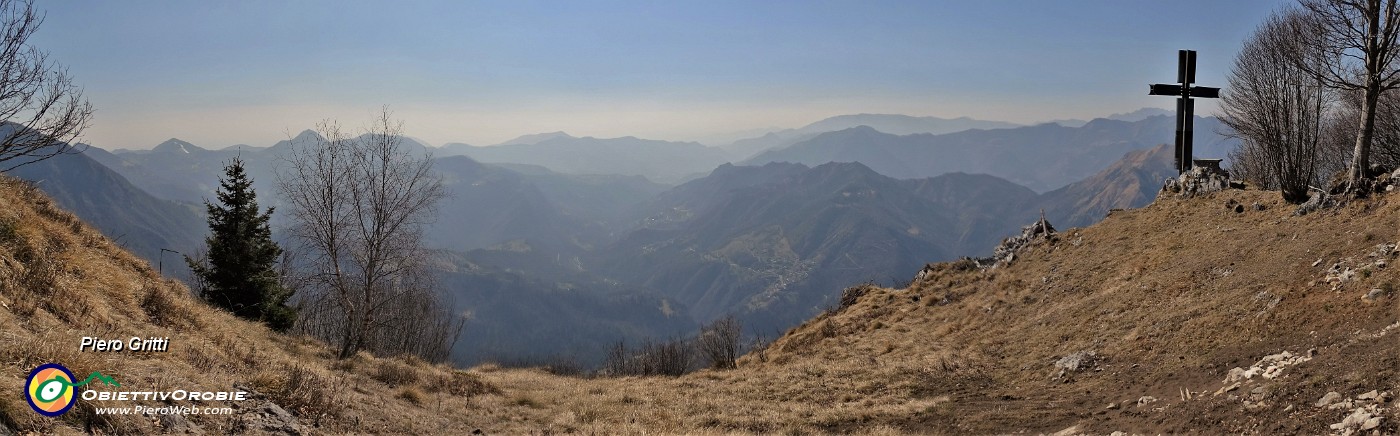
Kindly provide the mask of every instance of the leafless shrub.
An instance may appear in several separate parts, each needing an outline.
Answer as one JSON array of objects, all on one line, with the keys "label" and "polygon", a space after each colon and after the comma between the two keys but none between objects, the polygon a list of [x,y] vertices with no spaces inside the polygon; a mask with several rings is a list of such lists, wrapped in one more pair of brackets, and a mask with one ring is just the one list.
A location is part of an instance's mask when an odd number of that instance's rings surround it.
[{"label": "leafless shrub", "polygon": [[732,315],[728,315],[702,327],[697,339],[697,343],[701,353],[711,362],[711,367],[717,369],[735,369],[739,350],[742,331],[742,323]]},{"label": "leafless shrub", "polygon": [[159,286],[148,286],[144,289],[144,293],[140,304],[143,311],[154,324],[169,327],[186,327],[192,325],[194,321],[194,315],[190,313],[191,308],[186,304],[182,304],[175,293]]},{"label": "leafless shrub", "polygon": [[695,357],[695,350],[690,342],[680,338],[673,338],[664,342],[646,341],[635,351],[630,351],[623,341],[618,342],[611,349],[604,365],[603,374],[611,376],[666,376],[677,377],[691,370]]},{"label": "leafless shrub", "polygon": [[840,303],[837,312],[855,304],[862,296],[876,288],[876,286],[872,284],[867,283],[845,288],[842,292]]}]

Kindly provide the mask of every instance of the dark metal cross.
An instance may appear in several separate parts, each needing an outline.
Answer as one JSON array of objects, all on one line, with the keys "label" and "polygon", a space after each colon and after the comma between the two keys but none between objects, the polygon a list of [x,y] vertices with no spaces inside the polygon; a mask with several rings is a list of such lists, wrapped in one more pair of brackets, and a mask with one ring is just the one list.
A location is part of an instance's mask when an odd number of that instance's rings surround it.
[{"label": "dark metal cross", "polygon": [[1175,151],[1176,165],[1180,173],[1184,173],[1192,169],[1192,137],[1194,114],[1194,98],[1219,98],[1219,88],[1190,86],[1195,80],[1196,54],[1195,50],[1179,50],[1178,84],[1151,84],[1149,95],[1158,95],[1177,96],[1176,146]]}]

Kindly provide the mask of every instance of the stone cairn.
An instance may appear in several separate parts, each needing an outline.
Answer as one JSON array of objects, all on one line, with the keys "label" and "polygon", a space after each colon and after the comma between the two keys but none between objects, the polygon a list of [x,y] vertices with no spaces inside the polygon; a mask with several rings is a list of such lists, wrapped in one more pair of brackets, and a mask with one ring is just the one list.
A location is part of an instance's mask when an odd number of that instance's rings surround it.
[{"label": "stone cairn", "polygon": [[1004,239],[995,249],[991,257],[970,259],[980,268],[985,269],[1009,265],[1014,261],[1018,253],[1030,246],[1041,241],[1052,241],[1057,239],[1057,231],[1047,220],[1042,209],[1040,219],[1030,225],[1023,227],[1021,234]]},{"label": "stone cairn", "polygon": [[1197,159],[1194,166],[1190,170],[1173,179],[1167,179],[1160,193],[1167,193],[1189,198],[1214,192],[1218,192],[1236,187],[1230,181],[1228,172],[1220,167],[1219,159]]}]

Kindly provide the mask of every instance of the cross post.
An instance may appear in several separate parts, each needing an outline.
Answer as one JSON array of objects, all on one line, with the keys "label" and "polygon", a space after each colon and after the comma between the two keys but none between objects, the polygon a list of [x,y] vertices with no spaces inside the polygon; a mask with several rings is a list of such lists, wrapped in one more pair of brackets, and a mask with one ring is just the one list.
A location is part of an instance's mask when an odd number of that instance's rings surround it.
[{"label": "cross post", "polygon": [[1192,86],[1195,81],[1196,54],[1195,50],[1179,50],[1178,84],[1149,84],[1149,95],[1158,95],[1177,96],[1177,109],[1175,155],[1175,162],[1179,173],[1185,173],[1193,167],[1192,145],[1194,113],[1194,98],[1219,98],[1219,88]]}]

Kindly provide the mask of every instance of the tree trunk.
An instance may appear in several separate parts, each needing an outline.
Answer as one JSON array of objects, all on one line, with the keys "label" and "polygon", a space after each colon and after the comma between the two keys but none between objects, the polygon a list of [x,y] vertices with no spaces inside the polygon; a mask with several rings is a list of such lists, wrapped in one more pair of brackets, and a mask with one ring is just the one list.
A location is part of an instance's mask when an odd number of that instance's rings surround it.
[{"label": "tree trunk", "polygon": [[1380,91],[1377,83],[1368,83],[1362,109],[1362,115],[1355,145],[1352,166],[1349,177],[1350,190],[1357,191],[1360,187],[1360,182],[1369,178],[1369,161],[1370,147],[1373,138],[1376,113]]},{"label": "tree trunk", "polygon": [[1380,26],[1381,4],[1380,0],[1371,0],[1366,3],[1369,10],[1364,11],[1367,16],[1368,24],[1366,28],[1367,38],[1365,42],[1365,97],[1363,101],[1362,112],[1347,188],[1354,195],[1364,195],[1363,183],[1369,176],[1369,157],[1373,134],[1376,109],[1381,89],[1381,70],[1384,66],[1380,61],[1385,54],[1380,53]]}]

